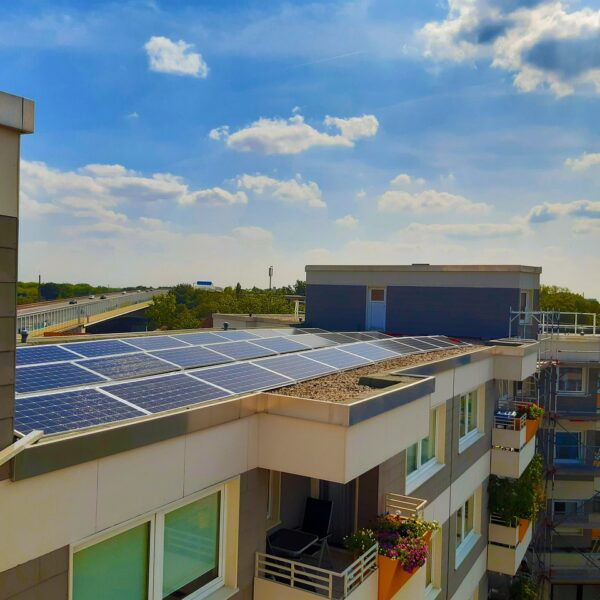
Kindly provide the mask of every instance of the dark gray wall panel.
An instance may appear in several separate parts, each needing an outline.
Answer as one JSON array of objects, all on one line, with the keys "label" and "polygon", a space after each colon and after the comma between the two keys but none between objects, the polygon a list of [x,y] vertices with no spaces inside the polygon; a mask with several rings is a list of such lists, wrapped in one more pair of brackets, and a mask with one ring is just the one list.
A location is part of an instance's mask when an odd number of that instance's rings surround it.
[{"label": "dark gray wall panel", "polygon": [[366,286],[342,285],[327,285],[309,284],[306,290],[306,323],[312,327],[319,327],[333,331],[359,331],[365,329],[366,305]]}]

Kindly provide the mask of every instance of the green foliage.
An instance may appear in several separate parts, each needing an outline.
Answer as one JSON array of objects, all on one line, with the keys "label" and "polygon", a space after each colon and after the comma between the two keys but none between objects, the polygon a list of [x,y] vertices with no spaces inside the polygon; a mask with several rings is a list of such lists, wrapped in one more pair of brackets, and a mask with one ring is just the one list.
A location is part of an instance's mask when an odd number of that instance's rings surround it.
[{"label": "green foliage", "polygon": [[[121,288],[112,288],[105,286],[95,286],[85,283],[64,283],[46,282],[41,285],[41,300],[53,300],[66,298],[83,297],[91,295],[96,295],[120,291]],[[17,294],[18,304],[24,304],[33,303],[38,301],[38,282],[18,282],[17,287]],[[123,288],[125,291],[142,290],[149,289],[143,286],[134,288]]]},{"label": "green foliage", "polygon": [[546,286],[542,285],[540,289],[540,310],[559,310],[565,312],[583,312],[600,314],[600,303],[594,299],[586,299],[583,295],[572,292],[567,288],[555,286]]},{"label": "green foliage", "polygon": [[513,581],[511,585],[509,596],[510,600],[536,600],[538,591],[534,582],[529,579],[520,578]]},{"label": "green foliage", "polygon": [[374,532],[370,529],[359,529],[351,535],[346,537],[344,540],[345,547],[353,553],[360,554],[364,553],[376,543],[376,538]]},{"label": "green foliage", "polygon": [[291,292],[286,288],[279,288],[271,290],[264,290],[257,288],[249,290],[242,289],[239,283],[235,288],[227,287],[221,292],[199,289],[187,284],[180,284],[171,289],[169,293],[163,296],[157,296],[147,311],[152,327],[164,329],[178,329],[199,328],[203,326],[213,313],[256,314],[289,314],[293,310],[290,303],[284,296]]},{"label": "green foliage", "polygon": [[489,497],[488,506],[490,513],[497,515],[506,522],[514,526],[517,524],[519,518],[530,520],[534,520],[538,513],[543,507],[545,499],[543,476],[543,459],[541,455],[535,455],[532,460],[519,479],[515,480],[491,476],[488,485],[488,493]]},{"label": "green foliage", "polygon": [[535,420],[544,416],[545,412],[543,408],[536,404],[530,404],[527,408],[527,420]]}]

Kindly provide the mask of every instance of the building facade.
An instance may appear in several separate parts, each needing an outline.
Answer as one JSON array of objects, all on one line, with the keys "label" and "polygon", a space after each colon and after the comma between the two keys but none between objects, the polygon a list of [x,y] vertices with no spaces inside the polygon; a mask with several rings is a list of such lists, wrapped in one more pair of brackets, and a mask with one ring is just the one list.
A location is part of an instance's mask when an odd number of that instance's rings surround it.
[{"label": "building facade", "polygon": [[306,325],[337,331],[352,330],[378,330],[399,335],[417,335],[442,334],[483,339],[499,338],[508,335],[508,320],[511,309],[529,312],[539,310],[539,278],[542,268],[516,265],[405,265],[383,266],[306,265]]}]

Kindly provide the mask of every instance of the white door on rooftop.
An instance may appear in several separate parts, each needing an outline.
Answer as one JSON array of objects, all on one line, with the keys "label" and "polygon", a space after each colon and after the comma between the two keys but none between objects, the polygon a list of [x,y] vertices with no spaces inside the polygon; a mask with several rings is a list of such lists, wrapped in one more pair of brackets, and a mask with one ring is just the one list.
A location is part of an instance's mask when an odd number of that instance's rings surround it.
[{"label": "white door on rooftop", "polygon": [[386,288],[368,288],[368,295],[367,318],[367,329],[385,331],[386,307]]}]

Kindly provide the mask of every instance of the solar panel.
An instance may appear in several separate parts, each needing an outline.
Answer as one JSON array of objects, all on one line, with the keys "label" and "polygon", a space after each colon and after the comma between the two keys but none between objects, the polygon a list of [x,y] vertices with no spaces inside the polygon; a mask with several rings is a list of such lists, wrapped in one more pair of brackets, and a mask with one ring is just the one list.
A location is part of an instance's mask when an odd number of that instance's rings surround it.
[{"label": "solar panel", "polygon": [[272,329],[253,329],[252,332],[262,338],[278,337],[283,336],[291,336],[298,333],[296,329],[290,328],[276,328]]},{"label": "solar panel", "polygon": [[[422,349],[415,344],[412,344],[412,338],[403,338],[400,340],[394,338],[393,342],[397,348],[404,354],[415,353]],[[386,340],[381,340],[376,343],[383,344]]]},{"label": "solar panel", "polygon": [[105,381],[103,378],[80,367],[71,363],[54,363],[56,364],[40,365],[16,368],[16,389],[17,393],[25,393],[43,390],[75,386],[98,382]]},{"label": "solar panel", "polygon": [[377,340],[372,342],[372,345],[381,348],[388,350],[397,354],[407,354],[418,351],[417,349],[409,347],[403,344],[398,343],[392,339],[385,340]]},{"label": "solar panel", "polygon": [[116,396],[143,408],[148,411],[155,413],[226,397],[231,394],[185,374],[172,375],[107,386],[105,389]]},{"label": "solar panel", "polygon": [[306,327],[308,328],[298,328],[294,330],[298,333],[313,333],[317,334],[324,333],[329,333],[329,331],[319,328],[312,328]]},{"label": "solar panel", "polygon": [[168,372],[177,370],[176,365],[171,365],[148,354],[142,353],[116,357],[108,357],[93,359],[88,359],[77,362],[87,368],[102,374],[111,379],[122,379]]},{"label": "solar panel", "polygon": [[16,362],[17,366],[32,364],[38,364],[68,360],[72,360],[79,357],[77,355],[56,345],[46,345],[35,347],[21,347],[16,349]]},{"label": "solar panel", "polygon": [[375,361],[383,360],[391,358],[396,358],[398,354],[389,350],[376,346],[375,343],[359,342],[358,343],[345,347],[346,351],[347,351],[365,358]]},{"label": "solar panel", "polygon": [[433,339],[443,341],[448,343],[453,346],[458,346],[467,345],[463,341],[456,339],[450,338],[446,336],[432,336]]},{"label": "solar panel", "polygon": [[350,343],[356,340],[341,333],[324,333],[322,334],[318,334],[318,336],[324,339],[332,341],[337,344],[341,344]]},{"label": "solar panel", "polygon": [[117,354],[138,352],[139,350],[119,340],[100,340],[96,341],[63,344],[64,347],[86,357],[95,357]]},{"label": "solar panel", "polygon": [[197,345],[201,345],[222,342],[226,340],[219,335],[211,332],[207,332],[205,333],[196,333],[184,334],[171,336],[181,341],[187,342],[188,344]]},{"label": "solar panel", "polygon": [[338,345],[335,341],[329,340],[324,338],[319,335],[313,334],[308,333],[303,335],[298,339],[301,343],[313,348],[332,346]]},{"label": "solar panel", "polygon": [[189,368],[207,366],[230,362],[232,359],[219,353],[202,346],[189,347],[158,351],[151,353],[154,356],[167,360],[176,364],[183,368]]},{"label": "solar panel", "polygon": [[409,345],[417,348],[420,350],[433,350],[437,349],[431,344],[417,339],[412,337],[408,337],[406,338],[402,338],[399,340],[401,343],[405,343]]},{"label": "solar panel", "polygon": [[362,332],[344,332],[344,335],[351,338],[356,341],[371,341],[376,338],[369,334],[370,333]]},{"label": "solar panel", "polygon": [[269,371],[254,364],[250,363],[239,363],[222,367],[206,369],[191,373],[192,376],[199,378],[203,380],[220,386],[229,390],[234,393],[240,393],[278,387],[294,382],[290,379]]},{"label": "solar panel", "polygon": [[392,336],[390,336],[384,333],[377,331],[368,331],[370,332],[365,332],[367,333],[374,339],[386,339]]},{"label": "solar panel", "polygon": [[257,345],[252,344],[246,341],[240,341],[238,342],[228,342],[210,345],[209,349],[217,351],[236,360],[241,360],[261,357],[275,354],[275,352]]},{"label": "solar panel", "polygon": [[218,334],[219,336],[231,341],[240,341],[245,340],[256,339],[261,337],[247,331],[237,330],[229,330],[227,331],[219,331]]},{"label": "solar panel", "polygon": [[127,338],[127,343],[131,344],[143,350],[156,350],[181,347],[188,347],[188,344],[180,340],[170,336],[150,336],[148,337]]},{"label": "solar panel", "polygon": [[302,355],[295,354],[279,356],[273,358],[256,361],[257,364],[271,370],[297,381],[326,374],[335,371],[335,369],[303,357]]},{"label": "solar panel", "polygon": [[15,399],[15,430],[24,435],[35,429],[43,430],[45,434],[52,434],[94,426],[142,416],[144,413],[96,390],[90,389],[79,390]]},{"label": "solar panel", "polygon": [[308,349],[309,347],[300,343],[299,341],[294,340],[289,337],[275,337],[273,338],[267,338],[253,341],[253,343],[261,346],[278,353],[285,353]]},{"label": "solar panel", "polygon": [[431,337],[416,337],[412,339],[414,339],[423,341],[433,345],[437,349],[449,348],[454,346],[450,342],[439,339],[435,339]]},{"label": "solar panel", "polygon": [[368,359],[349,353],[337,348],[326,348],[305,353],[303,355],[319,361],[337,369],[343,369],[365,365],[371,363]]}]

